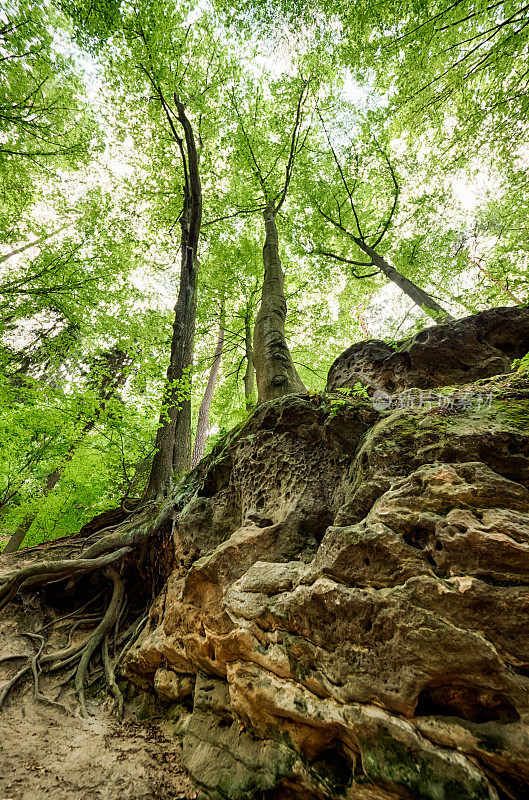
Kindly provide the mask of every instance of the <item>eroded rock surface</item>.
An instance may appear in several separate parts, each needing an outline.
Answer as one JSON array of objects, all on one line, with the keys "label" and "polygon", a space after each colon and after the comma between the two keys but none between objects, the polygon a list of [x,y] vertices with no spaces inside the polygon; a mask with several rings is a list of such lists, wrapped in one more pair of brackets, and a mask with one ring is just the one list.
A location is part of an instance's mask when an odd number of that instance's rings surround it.
[{"label": "eroded rock surface", "polygon": [[380,390],[390,393],[398,392],[411,387],[426,389],[442,386],[468,384],[480,379],[510,372],[513,359],[523,357],[529,351],[529,308],[504,307],[492,309],[452,322],[424,329],[414,336],[391,345],[379,339],[355,344],[336,359],[329,372],[327,388],[331,390],[353,386],[358,382],[372,390]]},{"label": "eroded rock surface", "polygon": [[529,381],[513,376],[475,389],[490,399],[447,412],[425,408],[376,412],[369,401],[317,396],[290,396],[263,406],[203,463],[200,485],[182,511],[174,533],[177,567],[152,612],[150,625],[126,663],[126,675],[141,686],[154,688],[164,702],[181,702],[180,732],[186,766],[208,800],[305,800],[343,797],[358,800],[421,798],[429,800],[524,800],[529,794]]}]

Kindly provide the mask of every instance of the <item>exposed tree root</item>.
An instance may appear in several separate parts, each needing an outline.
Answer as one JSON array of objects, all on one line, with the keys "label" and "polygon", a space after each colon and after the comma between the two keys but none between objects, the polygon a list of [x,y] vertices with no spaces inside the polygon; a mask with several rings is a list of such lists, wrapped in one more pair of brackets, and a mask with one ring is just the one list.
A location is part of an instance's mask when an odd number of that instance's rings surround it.
[{"label": "exposed tree root", "polygon": [[[13,689],[23,680],[32,677],[35,699],[66,710],[61,704],[47,698],[40,689],[40,676],[67,670],[67,674],[53,685],[59,689],[73,679],[82,715],[88,715],[85,692],[90,685],[104,677],[107,689],[114,699],[116,711],[120,720],[123,715],[123,697],[116,681],[116,675],[128,651],[139,635],[148,617],[148,608],[171,566],[172,548],[168,543],[176,510],[175,504],[168,503],[161,513],[153,506],[144,507],[119,525],[90,531],[88,536],[77,536],[22,551],[2,561],[4,566],[13,564],[14,568],[0,575],[0,610],[15,600],[21,591],[46,589],[46,603],[63,602],[75,603],[76,607],[46,623],[33,632],[23,632],[35,645],[36,651],[33,655],[13,654],[0,657],[0,664],[22,659],[26,661],[0,690],[0,709]],[[51,636],[64,642],[60,648],[47,651]],[[90,627],[90,632],[79,641],[80,629]],[[136,607],[128,598],[134,598]]]},{"label": "exposed tree root", "polygon": [[87,572],[91,572],[114,562],[119,561],[122,557],[131,552],[132,547],[125,547],[99,558],[74,559],[62,561],[38,563],[19,570],[0,579],[0,610],[14,598],[22,586],[27,587],[44,583],[49,583],[55,580],[60,580],[66,577],[71,578]]},{"label": "exposed tree root", "polygon": [[[113,581],[113,596],[102,621],[90,636],[83,649],[75,677],[75,687],[83,716],[87,716],[85,697],[85,679],[91,658],[97,648],[107,641],[109,631],[115,624],[123,602],[124,590],[124,581],[115,569],[107,568],[104,574]],[[113,674],[105,669],[105,675]],[[108,683],[110,690],[112,686]]]},{"label": "exposed tree root", "polygon": [[123,719],[124,707],[124,703],[123,696],[115,680],[115,673],[109,656],[108,641],[108,634],[105,634],[102,645],[102,659],[106,681],[109,689],[115,700],[117,709],[118,717],[120,721]]}]

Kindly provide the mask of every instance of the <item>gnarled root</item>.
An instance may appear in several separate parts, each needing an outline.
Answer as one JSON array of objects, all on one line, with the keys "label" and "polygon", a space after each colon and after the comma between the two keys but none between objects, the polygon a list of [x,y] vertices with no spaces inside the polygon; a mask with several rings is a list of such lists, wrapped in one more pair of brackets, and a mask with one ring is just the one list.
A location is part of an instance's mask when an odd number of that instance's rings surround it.
[{"label": "gnarled root", "polygon": [[[39,686],[39,676],[69,669],[66,678],[55,685],[60,686],[72,679],[83,716],[87,715],[85,689],[103,675],[108,691],[113,696],[119,719],[123,716],[123,697],[116,681],[116,674],[128,651],[140,633],[148,617],[148,609],[157,585],[165,576],[160,574],[160,554],[172,550],[167,540],[172,530],[172,515],[165,510],[153,518],[152,509],[143,509],[134,521],[130,520],[104,537],[100,531],[85,538],[81,552],[70,558],[59,558],[61,549],[66,555],[71,552],[71,542],[66,540],[39,548],[37,560],[28,563],[29,550],[4,562],[4,567],[22,558],[20,566],[0,574],[0,610],[15,600],[21,590],[49,587],[58,595],[70,597],[74,586],[78,607],[56,618],[36,631],[22,633],[34,643],[36,651],[33,655],[16,654],[0,657],[0,663],[22,659],[26,661],[0,690],[0,709],[14,687],[31,674],[33,679],[35,699],[65,709],[62,705],[45,697]],[[59,649],[47,652],[48,636],[59,626],[64,627],[66,622],[67,642]],[[132,596],[143,598],[143,604],[134,612],[127,600],[126,585],[135,575]],[[101,586],[101,577],[111,585],[110,601],[101,611],[92,605],[106,593]],[[79,628],[96,625],[83,640],[78,641]],[[90,576],[89,591],[94,594],[79,605],[79,599],[86,599],[86,576]],[[138,591],[138,574],[144,577]]]},{"label": "gnarled root", "polygon": [[[124,582],[118,572],[112,568],[105,569],[105,575],[113,581],[113,592],[111,601],[102,621],[90,636],[83,649],[75,677],[75,687],[83,716],[87,716],[84,690],[86,673],[92,656],[98,647],[102,644],[105,650],[109,631],[116,622],[123,603],[124,589]],[[108,681],[108,670],[104,667],[109,687],[112,691],[111,682]],[[107,665],[108,663],[108,649],[107,651]],[[112,674],[112,683],[115,683]]]}]

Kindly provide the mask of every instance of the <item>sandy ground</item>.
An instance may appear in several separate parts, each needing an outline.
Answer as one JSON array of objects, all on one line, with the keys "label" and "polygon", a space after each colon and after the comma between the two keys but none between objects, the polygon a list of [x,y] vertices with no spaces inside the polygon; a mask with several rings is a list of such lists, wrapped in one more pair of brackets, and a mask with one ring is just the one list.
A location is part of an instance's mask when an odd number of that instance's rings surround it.
[{"label": "sandy ground", "polygon": [[198,797],[179,764],[179,743],[154,722],[126,721],[121,725],[102,713],[85,721],[77,714],[70,715],[27,698],[14,697],[0,714],[0,800],[106,800],[185,800]]},{"label": "sandy ground", "polygon": [[[71,684],[61,686],[63,674],[41,675],[40,689],[46,697],[61,703],[61,708],[34,699],[32,680],[22,681],[9,696],[0,712],[0,800],[193,800],[198,794],[180,765],[181,743],[171,732],[171,723],[163,720],[164,710],[153,701],[130,689],[124,724],[119,724],[112,711],[113,701],[96,685],[87,691],[87,706],[92,716],[83,720]],[[0,614],[0,690],[24,663],[5,660],[15,654],[34,655],[35,647],[21,632],[38,630],[50,617],[50,609],[43,609],[39,600],[28,595],[21,604],[9,604]],[[65,632],[60,629],[51,647],[63,645]],[[12,567],[4,562],[0,570]],[[80,629],[79,636],[84,637],[87,633]]]}]

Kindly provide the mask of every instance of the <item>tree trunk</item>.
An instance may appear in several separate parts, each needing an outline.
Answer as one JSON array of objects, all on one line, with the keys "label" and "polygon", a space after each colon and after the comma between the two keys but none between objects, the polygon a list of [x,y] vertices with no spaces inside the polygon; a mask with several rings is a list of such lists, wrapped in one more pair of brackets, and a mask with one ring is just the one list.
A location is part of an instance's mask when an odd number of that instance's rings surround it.
[{"label": "tree trunk", "polygon": [[207,435],[207,431],[209,422],[209,413],[215,386],[221,362],[224,343],[225,331],[225,309],[223,300],[221,309],[219,330],[215,352],[206,387],[199,411],[197,424],[197,428],[191,462],[192,467],[196,466],[201,460],[204,453]]},{"label": "tree trunk", "polygon": [[[39,500],[45,500],[49,495],[58,483],[67,465],[72,459],[75,452],[80,442],[87,432],[93,428],[96,420],[92,420],[89,424],[84,427],[82,432],[75,444],[70,447],[61,463],[53,472],[48,474],[42,493],[39,496]],[[38,515],[38,511],[30,510],[23,518],[16,530],[10,538],[1,554],[7,554],[17,552],[30,528]]]},{"label": "tree trunk", "polygon": [[246,410],[249,412],[253,407],[255,403],[255,381],[254,364],[253,347],[251,325],[251,321],[252,311],[251,306],[249,303],[245,318],[245,346],[246,368],[244,376],[244,389]]},{"label": "tree trunk", "polygon": [[0,256],[0,264],[19,254],[22,253],[31,248],[38,245],[51,238],[69,226],[65,225],[64,226],[29,243],[13,250],[5,254]]},{"label": "tree trunk", "polygon": [[191,372],[193,363],[197,280],[197,248],[201,225],[202,197],[197,151],[193,130],[180,100],[175,97],[179,121],[184,129],[186,157],[184,153],[183,144],[179,141],[183,158],[185,178],[183,211],[181,217],[181,266],[179,291],[175,309],[169,364],[167,372],[167,383],[163,398],[163,405],[155,445],[156,449],[147,486],[142,500],[151,500],[165,496],[175,475],[189,469],[191,461]]},{"label": "tree trunk", "polygon": [[292,360],[285,336],[285,324],[287,307],[284,292],[284,277],[279,255],[278,236],[275,217],[276,213],[273,204],[269,204],[264,211],[265,229],[265,241],[263,250],[264,276],[260,307],[257,316],[254,332],[254,358],[257,382],[259,404],[286,394],[307,391],[298,374]]},{"label": "tree trunk", "polygon": [[406,294],[427,314],[440,324],[445,322],[454,321],[453,317],[427,293],[407,278],[400,273],[362,239],[358,237],[353,237],[359,248],[371,258],[373,265],[379,268],[386,277],[393,282]]},{"label": "tree trunk", "polygon": [[[108,362],[114,370],[118,369],[117,374],[108,374],[104,376],[101,386],[101,400],[95,411],[94,417],[86,422],[73,444],[68,449],[60,464],[46,477],[44,488],[38,498],[40,502],[46,499],[58,483],[67,466],[72,460],[77,449],[86,436],[94,428],[99,417],[104,410],[108,402],[120,387],[124,385],[127,379],[127,374],[124,368],[130,360],[125,352],[119,351],[115,355],[114,364],[111,356]],[[39,513],[33,509],[26,514],[4,548],[2,554],[14,553],[19,549],[25,537]]]}]

